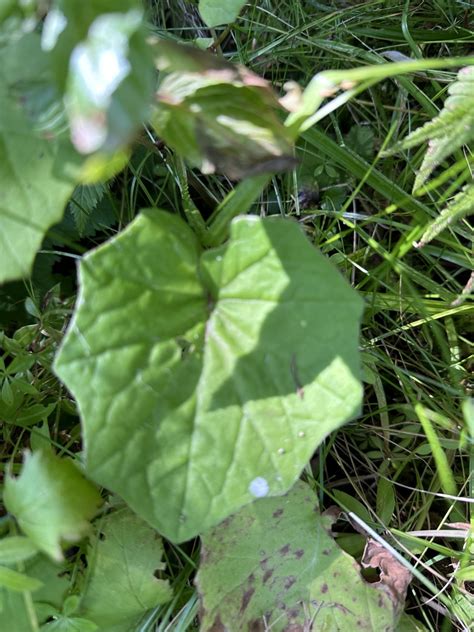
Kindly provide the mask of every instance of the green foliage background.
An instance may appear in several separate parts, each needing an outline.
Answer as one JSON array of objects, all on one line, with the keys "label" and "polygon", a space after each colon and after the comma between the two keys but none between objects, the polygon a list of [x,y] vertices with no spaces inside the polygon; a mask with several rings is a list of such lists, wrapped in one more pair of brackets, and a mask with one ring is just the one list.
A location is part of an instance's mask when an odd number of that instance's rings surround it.
[{"label": "green foliage background", "polygon": [[95,0],[86,6],[69,0],[0,3],[0,405],[3,479],[0,551],[0,628],[19,631],[275,629],[464,630],[474,623],[472,540],[473,442],[471,325],[472,215],[472,13],[463,1],[433,0],[418,6],[399,2],[153,2]]}]

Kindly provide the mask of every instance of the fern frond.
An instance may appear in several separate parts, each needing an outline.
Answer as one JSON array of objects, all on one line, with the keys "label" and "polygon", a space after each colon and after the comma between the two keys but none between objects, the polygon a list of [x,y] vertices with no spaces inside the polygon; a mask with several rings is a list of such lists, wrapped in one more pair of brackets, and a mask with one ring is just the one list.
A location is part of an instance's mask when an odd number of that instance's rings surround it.
[{"label": "fern frond", "polygon": [[428,148],[414,184],[414,191],[420,188],[426,181],[437,166],[446,158],[462,146],[470,142],[474,137],[474,66],[461,69],[458,73],[456,81],[448,88],[449,96],[446,100],[443,109],[435,118],[405,138],[398,147],[405,149],[410,148],[428,140]]},{"label": "fern frond", "polygon": [[448,226],[469,215],[474,214],[474,184],[469,184],[462,189],[451,201],[436,219],[430,224],[420,240],[416,245],[419,248],[428,243]]},{"label": "fern frond", "polygon": [[79,185],[74,191],[69,203],[69,207],[74,219],[77,230],[82,237],[89,222],[91,214],[95,209],[107,190],[107,185],[98,183],[93,185]]}]

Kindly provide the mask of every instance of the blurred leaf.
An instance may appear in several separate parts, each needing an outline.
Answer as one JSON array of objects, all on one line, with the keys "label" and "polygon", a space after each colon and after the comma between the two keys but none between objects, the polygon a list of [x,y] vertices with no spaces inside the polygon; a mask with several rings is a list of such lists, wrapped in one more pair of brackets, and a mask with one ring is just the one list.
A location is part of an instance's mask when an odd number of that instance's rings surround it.
[{"label": "blurred leaf", "polygon": [[12,536],[10,537],[0,539],[0,564],[15,564],[19,562],[24,561],[34,556],[39,551],[32,541],[25,537],[19,536]]},{"label": "blurred leaf", "polygon": [[125,168],[129,161],[131,155],[128,149],[124,148],[112,153],[99,152],[87,158],[84,162],[79,175],[79,179],[83,184],[90,185],[107,181]]},{"label": "blurred leaf", "polygon": [[2,114],[0,121],[0,187],[2,191],[0,245],[0,282],[28,276],[36,253],[48,228],[60,220],[67,200],[74,187],[73,176],[68,171],[76,161],[76,156],[69,144],[59,140],[47,140],[37,137],[31,122],[11,97],[9,87],[23,77],[27,78],[36,70],[40,75],[43,71],[44,60],[39,45],[39,39],[34,35],[29,35],[0,50],[0,110]]},{"label": "blurred leaf", "polygon": [[42,586],[42,582],[36,579],[14,570],[0,565],[0,587],[3,587],[13,591],[22,592],[28,592],[36,590]]},{"label": "blurred leaf", "polygon": [[170,73],[162,77],[157,94],[158,104],[153,111],[152,122],[158,134],[175,150],[205,173],[221,172],[234,179],[261,173],[271,173],[292,168],[296,165],[291,137],[277,115],[278,102],[268,83],[242,66],[233,66],[201,50],[168,42],[159,41],[156,47],[156,61],[160,70]]},{"label": "blurred leaf", "polygon": [[43,33],[43,47],[50,51],[54,75],[62,93],[71,129],[72,142],[81,154],[91,154],[97,151],[112,154],[126,145],[146,118],[154,84],[154,72],[150,50],[146,42],[141,3],[134,0],[121,0],[114,2],[107,0],[91,0],[85,5],[78,6],[72,0],[61,0],[59,8],[48,15]]},{"label": "blurred leaf", "polygon": [[89,529],[89,520],[95,514],[100,503],[100,496],[94,486],[88,482],[70,460],[59,458],[47,451],[39,451],[32,454],[26,453],[22,471],[17,478],[7,477],[5,483],[4,501],[7,510],[15,516],[22,530],[40,549],[56,560],[62,560],[61,541],[74,542],[81,538]]}]

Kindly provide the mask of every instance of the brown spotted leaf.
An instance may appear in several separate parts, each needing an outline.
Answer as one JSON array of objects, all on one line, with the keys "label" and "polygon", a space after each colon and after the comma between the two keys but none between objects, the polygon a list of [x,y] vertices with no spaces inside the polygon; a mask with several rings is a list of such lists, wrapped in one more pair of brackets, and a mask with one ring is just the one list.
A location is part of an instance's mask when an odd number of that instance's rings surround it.
[{"label": "brown spotted leaf", "polygon": [[308,630],[342,630],[380,632],[395,631],[400,617],[408,578],[391,586],[387,578],[392,572],[391,562],[379,553],[385,580],[370,584],[362,578],[359,564],[338,546],[331,534],[331,519],[320,514],[315,493],[300,480],[289,493],[281,497],[261,499],[246,507],[203,536],[202,558],[197,580],[201,603],[201,632],[222,632],[236,629],[235,622],[239,622],[238,630],[301,632]]}]

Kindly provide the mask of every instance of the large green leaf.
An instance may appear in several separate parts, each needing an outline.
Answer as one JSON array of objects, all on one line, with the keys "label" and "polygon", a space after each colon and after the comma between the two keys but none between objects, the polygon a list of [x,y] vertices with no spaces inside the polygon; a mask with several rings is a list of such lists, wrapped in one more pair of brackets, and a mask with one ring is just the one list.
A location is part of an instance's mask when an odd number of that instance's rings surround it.
[{"label": "large green leaf", "polygon": [[48,451],[39,451],[32,454],[27,452],[21,473],[17,478],[7,477],[5,482],[4,501],[6,507],[16,518],[20,526],[38,548],[57,560],[62,560],[61,540],[65,540],[69,542],[78,540],[86,533],[89,527],[88,520],[93,517],[101,503],[100,495],[94,486],[86,480],[71,460],[58,458]]},{"label": "large green leaf", "polygon": [[199,0],[199,10],[204,21],[211,28],[219,25],[231,23],[231,22],[235,21],[244,5],[246,0]]},{"label": "large green leaf", "polygon": [[323,439],[357,412],[361,397],[357,343],[362,301],[320,253],[307,240],[297,223],[288,220],[239,217],[232,224],[229,244],[203,254],[191,229],[178,217],[153,209],[142,214],[118,237],[86,256],[80,268],[81,289],[75,314],[56,363],[56,371],[77,399],[83,420],[88,472],[95,480],[122,495],[130,506],[172,540],[185,540],[215,524],[256,497],[285,493]]},{"label": "large green leaf", "polygon": [[0,204],[0,282],[27,276],[31,269],[34,258],[48,228],[61,219],[66,202],[74,187],[74,182],[66,167],[77,159],[69,144],[54,139],[48,140],[38,137],[28,117],[12,96],[12,84],[35,71],[40,74],[44,70],[38,37],[31,35],[0,50],[0,188],[2,192]]},{"label": "large green leaf", "polygon": [[357,630],[375,632],[395,630],[401,612],[410,575],[397,560],[381,559],[381,580],[375,583],[368,583],[361,577],[359,564],[336,544],[331,534],[331,520],[319,513],[316,495],[308,485],[300,481],[285,497],[261,499],[232,516],[203,537],[203,545],[197,582],[201,598],[201,631],[234,630],[236,620],[241,630],[271,630],[275,632],[294,630],[348,631]]},{"label": "large green leaf", "polygon": [[171,599],[171,591],[167,582],[155,576],[164,568],[162,561],[163,548],[161,540],[151,528],[128,510],[122,510],[109,515],[99,524],[100,536],[89,546],[88,565],[88,579],[80,609],[82,614],[96,624],[101,632],[128,632],[133,629],[148,610]]}]

